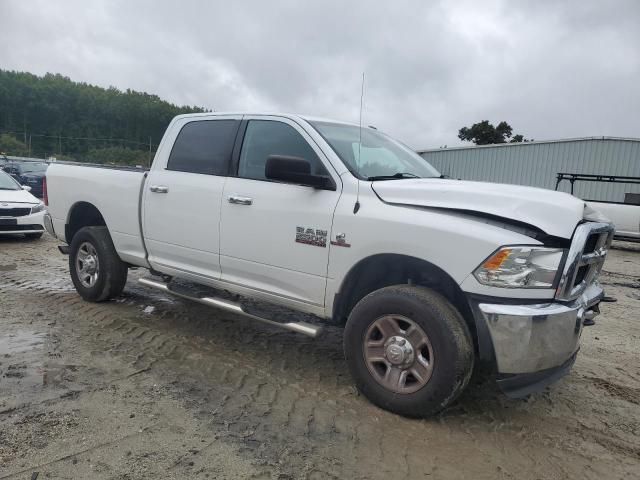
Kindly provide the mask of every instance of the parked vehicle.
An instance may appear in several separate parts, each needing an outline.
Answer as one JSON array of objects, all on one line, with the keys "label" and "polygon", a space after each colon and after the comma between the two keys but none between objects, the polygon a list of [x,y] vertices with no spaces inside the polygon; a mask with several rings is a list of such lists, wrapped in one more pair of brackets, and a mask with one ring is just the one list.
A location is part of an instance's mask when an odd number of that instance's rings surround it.
[{"label": "parked vehicle", "polygon": [[[586,204],[590,207],[598,211],[611,221],[614,225],[615,229],[615,238],[632,241],[640,241],[640,194],[636,193],[626,193],[623,202],[615,201],[589,200],[585,200]],[[640,184],[640,177],[636,177],[566,173],[557,173],[556,190],[562,181],[569,181],[571,185],[571,192],[573,195],[574,189],[574,185],[576,181],[588,182],[617,183],[635,185]]]},{"label": "parked vehicle", "polygon": [[[70,274],[77,291],[86,300],[100,303],[121,293],[130,267],[143,267],[156,277],[139,279],[143,285],[315,337],[322,330],[319,324],[269,318],[246,309],[247,299],[267,301],[344,325],[344,354],[358,389],[376,405],[407,416],[431,415],[449,405],[466,387],[476,362],[489,362],[497,369],[499,385],[512,397],[537,391],[568,372],[575,359],[583,326],[592,324],[604,294],[597,280],[613,235],[613,228],[572,195],[534,188],[442,179],[439,173],[413,151],[373,128],[292,115],[205,114],[178,115],[169,125],[149,171],[53,163],[47,174],[49,213],[47,229],[68,245]],[[234,292],[241,300],[230,301],[223,291]]]},{"label": "parked vehicle", "polygon": [[31,193],[38,198],[42,198],[43,194],[43,181],[45,177],[48,166],[47,162],[21,161],[9,161],[1,168],[9,174],[21,184],[31,187]]},{"label": "parked vehicle", "polygon": [[41,237],[44,231],[44,224],[45,204],[29,193],[30,187],[21,186],[17,181],[4,171],[0,170],[0,235],[12,234],[17,234],[24,235],[28,238],[36,239]]}]

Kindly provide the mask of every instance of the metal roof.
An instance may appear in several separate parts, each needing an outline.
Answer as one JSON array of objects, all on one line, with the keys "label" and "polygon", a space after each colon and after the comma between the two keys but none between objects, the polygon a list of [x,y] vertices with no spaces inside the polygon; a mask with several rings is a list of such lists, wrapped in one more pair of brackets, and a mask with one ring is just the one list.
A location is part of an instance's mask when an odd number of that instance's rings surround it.
[{"label": "metal roof", "polygon": [[556,139],[548,140],[520,142],[496,144],[482,145],[468,145],[440,148],[434,148],[417,150],[418,154],[437,151],[450,150],[463,150],[470,149],[493,148],[498,148],[524,146],[530,145],[556,143],[576,142],[598,140],[612,140],[621,141],[640,142],[640,138],[626,137],[600,136],[594,136],[590,137],[581,137],[562,139]]},{"label": "metal roof", "polygon": [[[459,179],[523,185],[554,189],[558,172],[625,177],[640,177],[640,139],[615,137],[587,137],[562,140],[541,141],[480,146],[423,150],[418,153],[443,174]],[[613,183],[576,182],[574,194],[580,198],[586,199],[619,202],[624,201],[625,193],[640,193],[640,185]],[[561,183],[559,190],[569,192],[571,187],[568,181]]]}]

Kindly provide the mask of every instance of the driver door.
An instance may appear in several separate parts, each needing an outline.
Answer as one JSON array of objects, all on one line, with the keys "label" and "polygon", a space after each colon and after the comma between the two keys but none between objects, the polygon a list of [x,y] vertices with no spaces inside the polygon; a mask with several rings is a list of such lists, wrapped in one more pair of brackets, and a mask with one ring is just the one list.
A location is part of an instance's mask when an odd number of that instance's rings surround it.
[{"label": "driver door", "polygon": [[[221,209],[220,260],[223,280],[298,302],[320,306],[324,304],[329,248],[329,241],[334,211],[341,192],[341,181],[320,150],[300,125],[288,119],[277,117],[244,117],[248,120],[237,167],[237,175],[229,177],[224,187]],[[296,156],[308,160],[312,166],[312,173],[330,175],[335,185],[335,190],[323,190],[295,184],[273,181],[265,178],[265,165],[268,155]]]}]

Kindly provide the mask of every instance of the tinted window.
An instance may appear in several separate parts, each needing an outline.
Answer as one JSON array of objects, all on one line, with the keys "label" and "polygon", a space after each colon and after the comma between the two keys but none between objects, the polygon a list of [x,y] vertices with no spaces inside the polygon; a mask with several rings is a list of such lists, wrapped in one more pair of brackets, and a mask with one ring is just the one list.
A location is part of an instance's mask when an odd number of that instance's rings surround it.
[{"label": "tinted window", "polygon": [[168,161],[167,170],[216,175],[226,175],[227,173],[239,121],[235,120],[208,120],[206,121],[196,121],[188,123],[182,128],[176,139]]},{"label": "tinted window", "polygon": [[282,122],[262,120],[253,120],[248,123],[241,152],[238,173],[239,177],[262,180],[266,179],[265,168],[267,158],[271,155],[279,155],[301,157],[311,162],[311,173],[326,175],[326,170],[307,141],[292,127]]}]

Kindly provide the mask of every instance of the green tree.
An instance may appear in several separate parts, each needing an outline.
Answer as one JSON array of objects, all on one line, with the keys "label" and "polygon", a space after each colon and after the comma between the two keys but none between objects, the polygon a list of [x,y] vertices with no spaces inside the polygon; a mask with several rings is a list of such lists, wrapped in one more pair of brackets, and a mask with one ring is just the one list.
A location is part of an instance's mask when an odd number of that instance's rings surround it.
[{"label": "green tree", "polygon": [[477,145],[498,144],[506,143],[509,138],[511,142],[517,142],[528,141],[520,134],[514,135],[512,139],[512,128],[507,122],[502,121],[496,127],[487,120],[482,121],[474,124],[470,127],[463,127],[458,131],[458,136],[461,140],[473,142]]},{"label": "green tree", "polygon": [[107,147],[109,148],[94,149],[87,151],[86,160],[92,163],[109,164],[119,164],[148,166],[149,161],[148,156],[148,152],[142,151],[138,149],[133,149],[124,147]]},{"label": "green tree", "polygon": [[[133,161],[129,150],[135,150],[138,155],[148,159],[150,142],[153,149],[157,146],[168,124],[175,115],[194,112],[204,112],[203,108],[192,106],[177,106],[149,93],[130,90],[122,91],[114,87],[107,89],[84,83],[75,82],[64,76],[50,73],[43,76],[37,76],[30,73],[0,70],[0,133],[20,132],[20,138],[24,138],[26,131],[27,147],[24,152],[36,157],[61,156],[73,157],[81,161],[96,158],[96,150],[117,148],[126,149],[124,158],[116,163],[128,163]],[[103,157],[111,159],[113,151]]]},{"label": "green tree", "polygon": [[27,155],[28,149],[26,145],[22,142],[18,140],[14,137],[8,134],[0,134],[0,152],[3,154],[13,156],[23,156]]}]

